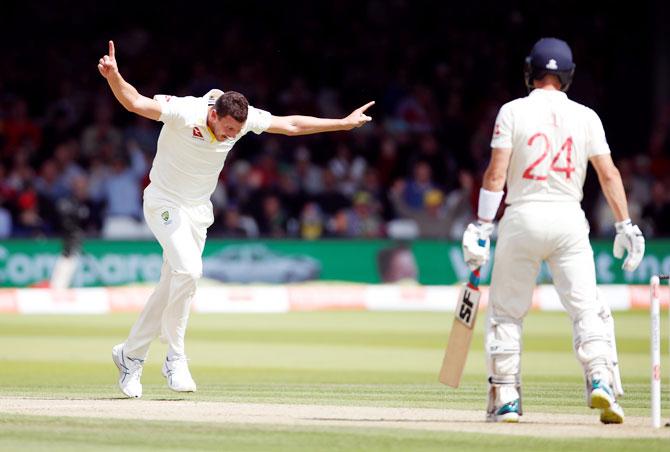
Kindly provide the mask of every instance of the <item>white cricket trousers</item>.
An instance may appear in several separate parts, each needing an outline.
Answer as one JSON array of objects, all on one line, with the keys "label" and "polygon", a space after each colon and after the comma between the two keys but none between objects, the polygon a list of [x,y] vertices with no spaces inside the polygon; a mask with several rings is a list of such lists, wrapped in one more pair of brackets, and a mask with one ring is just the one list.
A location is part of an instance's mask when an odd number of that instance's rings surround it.
[{"label": "white cricket trousers", "polygon": [[587,378],[594,373],[611,369],[611,358],[605,325],[600,315],[602,300],[598,300],[593,252],[588,238],[589,226],[579,202],[527,202],[508,206],[500,223],[491,281],[486,330],[486,348],[490,376],[494,383],[508,384],[518,380],[520,373],[520,361],[522,322],[531,307],[533,291],[542,261],[547,261],[560,300],[573,322],[574,350],[583,367]]},{"label": "white cricket trousers", "polygon": [[162,341],[168,343],[168,356],[185,355],[184,342],[191,302],[195,293],[197,280],[202,276],[202,254],[206,238],[206,231],[213,221],[212,204],[208,202],[194,207],[186,207],[170,201],[165,196],[155,195],[149,188],[145,191],[144,204],[144,214],[146,222],[163,249],[163,264],[159,282],[129,334],[125,344],[126,354],[131,357],[145,359],[151,342],[160,335]]}]

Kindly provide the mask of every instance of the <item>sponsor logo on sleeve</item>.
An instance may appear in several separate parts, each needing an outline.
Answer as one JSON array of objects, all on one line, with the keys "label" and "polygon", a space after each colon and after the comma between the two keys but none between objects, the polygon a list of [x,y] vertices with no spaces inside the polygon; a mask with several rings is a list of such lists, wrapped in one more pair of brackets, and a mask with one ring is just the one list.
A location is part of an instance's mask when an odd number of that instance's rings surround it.
[{"label": "sponsor logo on sleeve", "polygon": [[194,127],[192,133],[192,138],[197,139],[204,141],[204,137],[203,137],[202,133],[198,127]]}]

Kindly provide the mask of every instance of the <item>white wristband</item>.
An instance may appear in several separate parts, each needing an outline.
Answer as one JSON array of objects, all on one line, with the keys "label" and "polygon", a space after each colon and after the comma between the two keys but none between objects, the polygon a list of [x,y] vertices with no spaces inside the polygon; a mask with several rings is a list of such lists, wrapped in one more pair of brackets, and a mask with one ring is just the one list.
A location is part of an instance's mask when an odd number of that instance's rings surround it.
[{"label": "white wristband", "polygon": [[483,188],[481,188],[479,193],[478,214],[479,219],[490,221],[494,220],[500,204],[504,195],[504,191],[494,192],[489,191]]}]

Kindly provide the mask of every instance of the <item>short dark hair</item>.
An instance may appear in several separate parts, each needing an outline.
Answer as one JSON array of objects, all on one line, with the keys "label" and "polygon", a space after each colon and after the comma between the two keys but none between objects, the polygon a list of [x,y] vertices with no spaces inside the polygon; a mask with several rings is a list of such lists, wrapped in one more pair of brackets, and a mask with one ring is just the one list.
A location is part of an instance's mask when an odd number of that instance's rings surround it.
[{"label": "short dark hair", "polygon": [[217,115],[221,117],[230,116],[237,121],[243,124],[247,119],[249,103],[245,96],[236,91],[227,91],[216,100],[214,107],[217,113]]}]

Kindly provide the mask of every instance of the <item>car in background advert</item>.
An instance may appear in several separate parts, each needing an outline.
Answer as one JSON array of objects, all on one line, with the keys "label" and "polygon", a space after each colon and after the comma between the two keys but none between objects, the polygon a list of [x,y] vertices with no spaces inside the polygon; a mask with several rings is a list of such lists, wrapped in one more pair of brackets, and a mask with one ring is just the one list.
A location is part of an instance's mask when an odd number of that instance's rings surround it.
[{"label": "car in background advert", "polygon": [[251,245],[231,245],[212,255],[203,257],[203,277],[225,282],[247,283],[256,282],[275,283],[298,282],[318,279],[321,271],[321,265],[319,261],[311,257],[302,255],[282,255],[270,250],[267,246],[259,244]]}]

